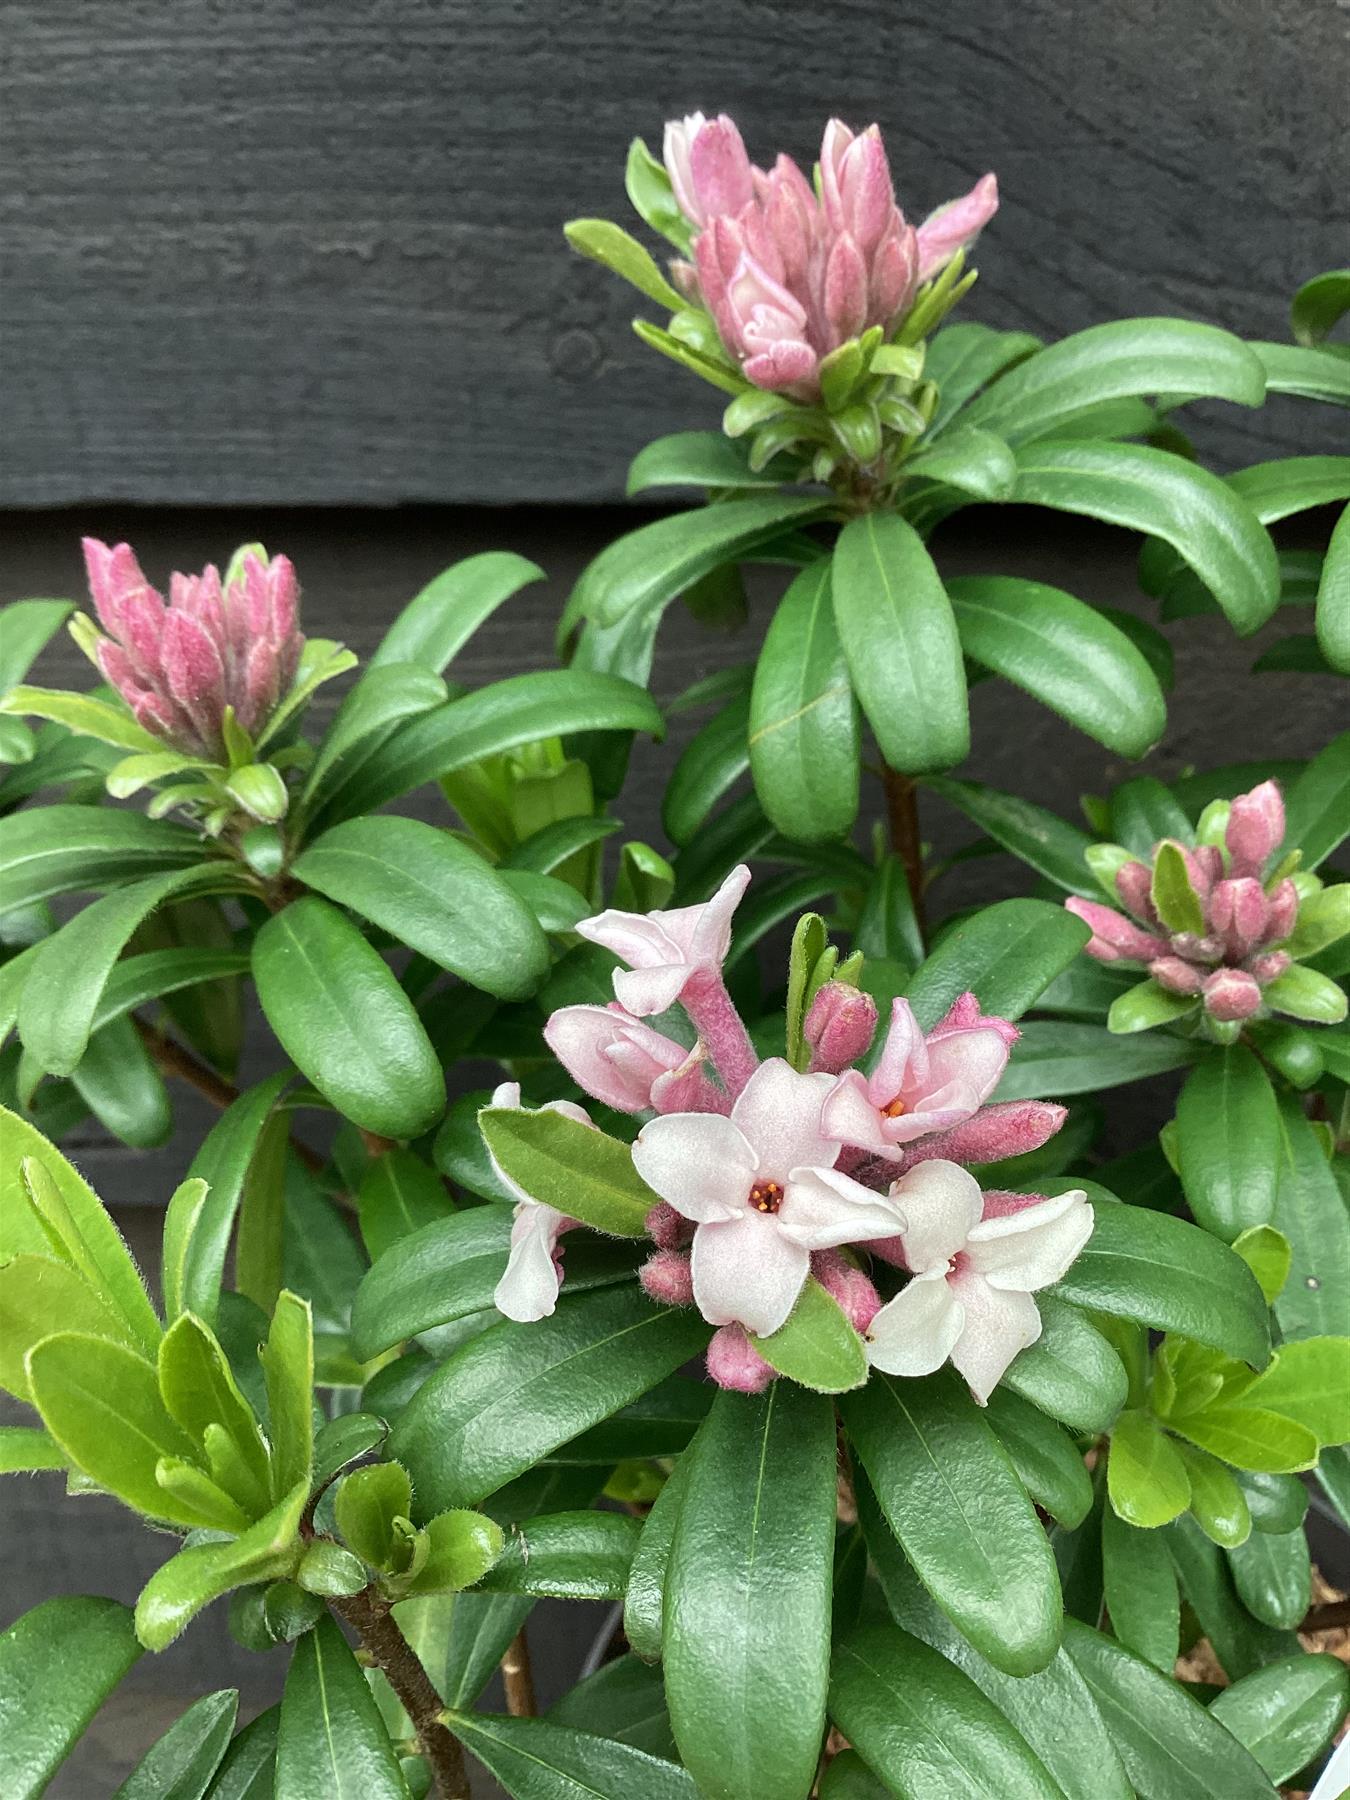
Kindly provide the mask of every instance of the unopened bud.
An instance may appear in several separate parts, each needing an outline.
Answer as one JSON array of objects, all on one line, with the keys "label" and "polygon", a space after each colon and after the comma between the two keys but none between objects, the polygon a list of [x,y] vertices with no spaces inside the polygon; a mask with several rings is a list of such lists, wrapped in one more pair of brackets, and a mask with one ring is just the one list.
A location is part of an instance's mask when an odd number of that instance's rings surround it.
[{"label": "unopened bud", "polygon": [[812,1051],[810,1066],[812,1072],[838,1073],[853,1064],[866,1050],[872,1041],[878,1017],[875,1001],[865,991],[837,981],[829,981],[817,993],[806,1016],[802,1035]]},{"label": "unopened bud", "polygon": [[1231,873],[1236,876],[1259,875],[1267,860],[1283,841],[1286,827],[1284,807],[1279,788],[1272,779],[1232,801],[1225,839],[1230,856]]},{"label": "unopened bud", "polygon": [[725,1389],[752,1394],[763,1392],[775,1377],[776,1371],[755,1350],[743,1326],[734,1323],[721,1326],[713,1335],[706,1354],[706,1364],[709,1376],[715,1384]]},{"label": "unopened bud", "polygon": [[1222,1022],[1242,1021],[1254,1015],[1262,1006],[1261,988],[1253,975],[1244,970],[1229,968],[1221,968],[1208,977],[1203,988],[1205,1009],[1213,1018]]},{"label": "unopened bud", "polygon": [[670,1306],[688,1306],[693,1300],[691,1263],[688,1255],[673,1249],[661,1249],[649,1258],[639,1272],[639,1279],[644,1291],[654,1300]]}]

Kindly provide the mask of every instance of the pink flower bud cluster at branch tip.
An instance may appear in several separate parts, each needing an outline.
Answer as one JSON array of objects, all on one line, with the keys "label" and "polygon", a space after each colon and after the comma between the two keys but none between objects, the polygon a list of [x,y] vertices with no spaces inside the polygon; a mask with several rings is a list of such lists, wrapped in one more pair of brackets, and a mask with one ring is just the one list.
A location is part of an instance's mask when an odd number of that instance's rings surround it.
[{"label": "pink flower bud cluster at branch tip", "polygon": [[826,126],[820,151],[818,195],[794,159],[781,154],[768,172],[751,164],[738,128],[726,114],[712,120],[696,114],[666,125],[663,155],[676,200],[693,229],[693,265],[679,263],[673,272],[678,286],[709,309],[724,345],[754,385],[809,401],[818,397],[820,363],[829,353],[874,325],[888,334],[901,322],[924,282],[973,241],[998,207],[997,183],[987,173],[968,194],[941,207],[915,229],[897,206],[889,163],[877,124],[857,134],[836,118]]},{"label": "pink flower bud cluster at branch tip", "polygon": [[239,725],[252,735],[263,726],[292,686],[304,643],[298,628],[299,591],[293,566],[284,555],[267,559],[246,553],[227,587],[213,564],[197,576],[172,574],[168,602],[147,581],[130,546],[85,539],[83,545],[91,595],[103,634],[96,637],[91,652],[104,678],[114,686],[144,729],[186,755],[215,760],[225,759],[224,716],[229,707]]},{"label": "pink flower bud cluster at branch tip", "polygon": [[[861,1334],[872,1364],[896,1374],[926,1374],[950,1358],[983,1404],[1011,1361],[1041,1330],[1033,1292],[1061,1277],[1093,1230],[1093,1212],[1081,1190],[1054,1197],[984,1194],[964,1164],[995,1162],[1043,1145],[1065,1121],[1064,1108],[1041,1101],[990,1103],[1019,1032],[1007,1020],[984,1015],[973,994],[963,994],[926,1034],[905,998],[894,1000],[883,1046],[870,1074],[851,1066],[870,1049],[877,1025],[876,1003],[846,982],[830,981],[814,996],[803,1025],[803,1070],[776,1056],[761,1061],[722,977],[734,911],[750,877],[738,867],[706,904],[640,915],[609,911],[578,925],[580,934],[621,957],[611,1005],[563,1007],[549,1019],[544,1036],[564,1067],[586,1093],[644,1121],[631,1150],[635,1170],[658,1198],[646,1222],[655,1248],[640,1273],[645,1291],[662,1305],[694,1305],[715,1330],[706,1359],[711,1377],[722,1386],[753,1393],[775,1377],[757,1344],[786,1324],[809,1276],[824,1286]],[[518,1320],[552,1313],[563,1271],[557,1240],[572,1222],[509,1183],[518,1200],[510,1260],[497,1292],[497,1306]],[[898,1268],[913,1278],[884,1304],[868,1270],[868,1255],[893,1289]],[[686,1021],[661,1020],[676,1037],[644,1020],[680,1005]],[[493,1105],[519,1105],[519,1089],[498,1088]],[[581,1108],[555,1101],[551,1105],[589,1124]]]},{"label": "pink flower bud cluster at branch tip", "polygon": [[1331,928],[1331,914],[1341,915],[1346,889],[1323,890],[1316,877],[1294,876],[1297,860],[1279,857],[1285,834],[1285,810],[1278,785],[1270,779],[1230,802],[1208,808],[1194,847],[1169,839],[1156,844],[1149,862],[1120,856],[1111,879],[1122,910],[1073,896],[1064,904],[1092,929],[1086,952],[1101,962],[1141,965],[1153,983],[1167,994],[1193,1000],[1203,1016],[1221,1028],[1234,1029],[1262,1012],[1299,1011],[1296,999],[1286,1009],[1280,981],[1295,960],[1288,946],[1301,922],[1320,912],[1326,923],[1322,944],[1341,934]]}]

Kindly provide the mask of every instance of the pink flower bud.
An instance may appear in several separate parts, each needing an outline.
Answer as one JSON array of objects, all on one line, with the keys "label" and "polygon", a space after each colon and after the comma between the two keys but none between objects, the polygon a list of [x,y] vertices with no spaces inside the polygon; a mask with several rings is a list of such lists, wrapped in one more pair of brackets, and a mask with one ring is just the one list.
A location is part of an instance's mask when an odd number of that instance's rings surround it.
[{"label": "pink flower bud", "polygon": [[666,124],[663,148],[664,160],[677,202],[689,221],[699,227],[718,214],[739,212],[753,197],[753,183],[749,161],[739,132],[733,121],[725,114],[710,122],[699,112]]},{"label": "pink flower bud", "polygon": [[1202,902],[1224,873],[1223,857],[1216,846],[1200,846],[1192,849],[1183,848],[1182,856],[1192,888]]},{"label": "pink flower bud", "polygon": [[694,1225],[665,1201],[658,1201],[646,1214],[645,1225],[647,1232],[662,1250],[685,1247],[692,1240]]},{"label": "pink flower bud", "polygon": [[751,1394],[762,1392],[776,1378],[776,1372],[755,1350],[743,1326],[729,1323],[720,1327],[713,1335],[706,1354],[706,1364],[709,1376],[719,1387]]},{"label": "pink flower bud", "polygon": [[1252,877],[1222,880],[1216,884],[1210,897],[1208,910],[1210,929],[1221,938],[1227,955],[1236,962],[1245,958],[1263,938],[1267,923],[1267,901],[1260,882]]},{"label": "pink flower bud", "polygon": [[1131,921],[1107,906],[1072,896],[1065,901],[1066,908],[1091,926],[1093,936],[1085,947],[1087,953],[1104,962],[1123,960],[1147,962],[1166,954],[1169,947],[1164,939],[1146,933]]},{"label": "pink flower bud", "polygon": [[887,232],[873,254],[870,281],[870,322],[882,324],[886,329],[907,310],[919,286],[917,236],[912,227],[901,223],[897,212],[896,221]]},{"label": "pink flower bud", "polygon": [[544,1028],[544,1039],[567,1072],[588,1094],[619,1111],[636,1114],[652,1107],[652,1087],[659,1077],[683,1066],[689,1054],[686,1048],[629,1014],[621,1005],[614,1001],[607,1006],[581,1005],[561,1008],[553,1013]]},{"label": "pink flower bud", "polygon": [[1260,985],[1248,971],[1232,968],[1220,968],[1205,980],[1203,989],[1205,1010],[1215,1019],[1224,1022],[1245,1020],[1257,1012],[1262,1005]]},{"label": "pink flower bud", "polygon": [[858,137],[841,121],[833,118],[826,127],[820,153],[821,187],[826,220],[834,234],[851,233],[864,255],[874,249],[893,218],[894,195],[889,166],[878,125],[872,124]]},{"label": "pink flower bud", "polygon": [[919,280],[925,281],[947,263],[958,250],[971,248],[983,228],[995,214],[999,205],[997,181],[993,173],[984,175],[965,196],[942,205],[929,215],[918,228]]},{"label": "pink flower bud", "polygon": [[1258,982],[1263,986],[1276,979],[1290,967],[1292,959],[1285,951],[1272,951],[1250,959],[1246,965],[1247,969]]},{"label": "pink flower bud", "polygon": [[810,1072],[840,1073],[863,1054],[872,1041],[878,1017],[875,1001],[863,991],[842,982],[829,981],[817,993],[804,1021],[803,1036],[812,1051]]},{"label": "pink flower bud", "polygon": [[1151,978],[1166,991],[1180,995],[1194,995],[1200,992],[1203,980],[1203,973],[1201,969],[1179,956],[1172,955],[1154,959],[1148,965],[1148,972]]},{"label": "pink flower bud", "polygon": [[965,1122],[907,1145],[900,1163],[902,1173],[921,1162],[936,1159],[967,1165],[999,1161],[1038,1149],[1060,1130],[1068,1114],[1062,1105],[1036,1100],[1003,1102],[985,1106]]},{"label": "pink flower bud", "polygon": [[1156,926],[1159,922],[1151,900],[1152,869],[1140,861],[1131,861],[1122,865],[1115,877],[1116,890],[1127,911],[1150,926]]},{"label": "pink flower bud", "polygon": [[1299,908],[1299,900],[1297,888],[1291,879],[1286,878],[1277,884],[1272,894],[1268,896],[1266,924],[1263,941],[1270,944],[1283,942],[1293,931]]},{"label": "pink flower bud", "polygon": [[864,1272],[853,1264],[836,1248],[813,1253],[810,1272],[838,1304],[858,1332],[865,1334],[881,1304],[876,1288]]},{"label": "pink flower bud", "polygon": [[948,1033],[978,1029],[993,1030],[1009,1050],[1017,1042],[1021,1034],[1014,1024],[996,1015],[985,1015],[975,994],[969,990],[959,996],[929,1035],[930,1042]]},{"label": "pink flower bud", "polygon": [[846,232],[838,237],[830,251],[825,273],[824,310],[836,342],[841,343],[859,334],[866,323],[868,307],[868,272],[862,254],[853,238]]},{"label": "pink flower bud", "polygon": [[673,1249],[661,1249],[649,1258],[639,1272],[639,1280],[645,1292],[656,1302],[673,1306],[686,1306],[693,1303],[693,1291],[691,1263],[688,1255]]},{"label": "pink flower bud", "polygon": [[1266,861],[1283,841],[1286,827],[1284,807],[1279,788],[1272,779],[1233,800],[1224,839],[1230,855],[1231,873],[1236,876],[1259,875]]}]

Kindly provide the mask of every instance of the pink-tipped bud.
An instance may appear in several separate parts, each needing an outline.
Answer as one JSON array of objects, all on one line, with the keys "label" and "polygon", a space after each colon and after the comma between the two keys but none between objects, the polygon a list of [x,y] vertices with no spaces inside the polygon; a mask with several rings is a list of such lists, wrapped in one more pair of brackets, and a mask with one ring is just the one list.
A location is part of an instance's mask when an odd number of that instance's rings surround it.
[{"label": "pink-tipped bud", "polygon": [[750,162],[739,129],[728,115],[722,114],[696,131],[689,146],[689,167],[695,201],[701,218],[739,214],[754,199],[754,186]]},{"label": "pink-tipped bud", "polygon": [[1224,839],[1230,855],[1231,872],[1236,876],[1259,876],[1265,863],[1283,841],[1286,827],[1284,806],[1279,788],[1272,779],[1233,800]]},{"label": "pink-tipped bud", "polygon": [[1267,914],[1263,942],[1269,944],[1277,944],[1289,937],[1294,928],[1299,908],[1298,891],[1292,879],[1284,878],[1267,898]]},{"label": "pink-tipped bud", "polygon": [[967,991],[959,996],[928,1036],[930,1042],[945,1034],[977,1029],[993,1030],[1009,1050],[1017,1042],[1021,1034],[1018,1028],[1009,1021],[996,1015],[987,1015],[982,1012],[980,1003],[973,992]]},{"label": "pink-tipped bud", "polygon": [[1210,929],[1222,939],[1226,954],[1235,961],[1243,960],[1262,940],[1266,930],[1268,913],[1266,897],[1259,881],[1251,876],[1217,882],[1210,897],[1208,911]]},{"label": "pink-tipped bud", "polygon": [[1183,849],[1182,855],[1191,885],[1202,903],[1215,884],[1224,874],[1223,856],[1215,846],[1202,845],[1192,849]]},{"label": "pink-tipped bud", "polygon": [[1203,983],[1203,971],[1195,965],[1178,956],[1167,956],[1155,959],[1148,964],[1148,973],[1157,984],[1168,992],[1185,996],[1199,994]]},{"label": "pink-tipped bud", "polygon": [[982,177],[966,195],[940,206],[918,227],[919,279],[925,281],[947,263],[958,250],[971,248],[984,227],[997,211],[999,202],[997,180],[992,172]]},{"label": "pink-tipped bud", "polygon": [[1131,861],[1122,865],[1115,875],[1115,888],[1127,911],[1149,926],[1156,926],[1159,921],[1151,900],[1152,869],[1140,861]]},{"label": "pink-tipped bud", "polygon": [[1271,951],[1250,959],[1246,965],[1247,969],[1257,981],[1263,986],[1275,980],[1290,967],[1292,959],[1285,951]]},{"label": "pink-tipped bud", "polygon": [[713,1335],[706,1354],[706,1364],[709,1376],[719,1387],[749,1394],[761,1393],[775,1378],[776,1372],[755,1350],[743,1326],[729,1323],[720,1327]]},{"label": "pink-tipped bud", "polygon": [[691,1263],[688,1255],[673,1249],[662,1249],[653,1254],[639,1271],[639,1280],[646,1293],[657,1302],[673,1306],[686,1306],[692,1304],[693,1294]]},{"label": "pink-tipped bud", "polygon": [[865,1333],[881,1304],[876,1288],[864,1272],[853,1264],[837,1248],[814,1253],[811,1260],[811,1273],[835,1300],[858,1332]]},{"label": "pink-tipped bud", "polygon": [[1234,1022],[1248,1019],[1259,1010],[1262,1004],[1260,987],[1256,979],[1247,971],[1233,968],[1220,968],[1207,978],[1203,988],[1205,1010],[1215,1019],[1222,1022]]},{"label": "pink-tipped bud", "polygon": [[680,1249],[692,1240],[694,1226],[665,1201],[658,1201],[647,1213],[645,1223],[646,1231],[661,1250]]},{"label": "pink-tipped bud", "polygon": [[868,271],[861,252],[851,235],[846,232],[837,238],[830,252],[825,271],[824,310],[837,344],[859,335],[866,323],[868,311]]},{"label": "pink-tipped bud", "polygon": [[1146,933],[1130,920],[1105,905],[1072,896],[1065,901],[1066,908],[1090,926],[1093,936],[1085,947],[1087,953],[1104,962],[1128,960],[1144,963],[1166,954],[1169,946],[1162,938]]},{"label": "pink-tipped bud", "polygon": [[867,1049],[874,1035],[878,1016],[875,1002],[870,995],[843,982],[829,981],[817,992],[804,1022],[803,1035],[812,1052],[810,1063],[810,1072],[839,1073],[856,1061]]},{"label": "pink-tipped bud", "polygon": [[689,1054],[685,1047],[656,1031],[615,1002],[607,1006],[583,1005],[560,1008],[550,1016],[543,1033],[546,1043],[569,1074],[590,1095],[618,1111],[634,1114],[651,1109],[653,1085],[660,1077],[683,1066]]},{"label": "pink-tipped bud", "polygon": [[1038,1149],[1060,1130],[1068,1114],[1063,1105],[1037,1100],[1002,1102],[982,1107],[971,1118],[947,1130],[919,1138],[905,1148],[899,1164],[903,1173],[920,1162],[938,1159],[966,1165],[1000,1161]]}]

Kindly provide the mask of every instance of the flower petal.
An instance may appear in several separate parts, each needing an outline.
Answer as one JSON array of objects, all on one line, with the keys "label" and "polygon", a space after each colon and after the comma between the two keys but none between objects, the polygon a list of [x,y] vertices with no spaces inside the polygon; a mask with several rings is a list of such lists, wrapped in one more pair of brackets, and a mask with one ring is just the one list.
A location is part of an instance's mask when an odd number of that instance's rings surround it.
[{"label": "flower petal", "polygon": [[919,1272],[948,1262],[964,1247],[969,1233],[982,1216],[982,1198],[978,1182],[968,1171],[953,1163],[934,1158],[917,1166],[892,1185],[891,1196],[909,1220],[903,1237],[906,1260],[910,1268]]},{"label": "flower petal", "polygon": [[789,1170],[798,1167],[831,1167],[838,1156],[841,1143],[825,1135],[821,1123],[822,1107],[835,1084],[834,1077],[824,1074],[800,1074],[781,1058],[770,1058],[756,1069],[732,1107],[731,1120],[757,1153],[759,1175],[785,1182]]},{"label": "flower petal", "polygon": [[1043,1326],[1036,1304],[1028,1293],[996,1291],[974,1270],[951,1276],[948,1286],[964,1309],[964,1328],[951,1353],[951,1361],[967,1381],[977,1402],[983,1406],[1018,1353],[1039,1338]]},{"label": "flower petal", "polygon": [[731,1220],[748,1211],[748,1194],[757,1170],[757,1159],[750,1143],[730,1119],[711,1113],[666,1114],[645,1124],[632,1148],[634,1165],[644,1182],[685,1217],[700,1223]]},{"label": "flower petal", "polygon": [[702,966],[721,966],[730,948],[731,923],[734,912],[751,879],[751,872],[747,865],[741,864],[732,869],[714,895],[703,907],[686,909],[698,915],[689,945],[691,960]]},{"label": "flower petal", "polygon": [[777,1216],[779,1227],[790,1239],[808,1249],[818,1250],[894,1236],[905,1228],[905,1214],[889,1199],[836,1170],[817,1167],[790,1169],[785,1196]]},{"label": "flower petal", "polygon": [[579,922],[574,928],[580,936],[609,950],[635,968],[651,967],[679,960],[679,948],[663,928],[661,914],[647,915],[609,909]]},{"label": "flower petal", "polygon": [[1003,1216],[984,1219],[970,1231],[966,1247],[969,1265],[998,1290],[1031,1293],[1062,1278],[1084,1247],[1094,1228],[1094,1214],[1083,1190],[1072,1190]]},{"label": "flower petal", "polygon": [[516,1206],[507,1266],[494,1292],[494,1304],[504,1315],[519,1322],[532,1322],[553,1314],[561,1280],[553,1254],[565,1215],[552,1207],[526,1199]]},{"label": "flower petal", "polygon": [[821,1116],[822,1129],[841,1143],[889,1155],[895,1153],[882,1128],[882,1116],[869,1094],[867,1078],[857,1069],[849,1069],[840,1076],[826,1099]]},{"label": "flower petal", "polygon": [[629,1012],[639,1017],[651,1016],[665,1011],[678,999],[692,971],[689,966],[680,961],[659,966],[643,967],[631,970],[614,970],[613,983],[615,995]]},{"label": "flower petal", "polygon": [[965,1313],[948,1280],[937,1270],[926,1276],[919,1276],[876,1313],[867,1332],[868,1363],[884,1372],[909,1377],[932,1373],[944,1363],[962,1333]]},{"label": "flower petal", "polygon": [[738,1322],[758,1335],[769,1335],[785,1322],[797,1299],[809,1268],[809,1253],[780,1232],[775,1217],[745,1207],[734,1221],[701,1224],[695,1234],[692,1256],[694,1299],[704,1319],[715,1325]]},{"label": "flower petal", "polygon": [[976,1028],[937,1035],[928,1040],[929,1092],[936,1097],[941,1090],[950,1086],[963,1096],[973,1092],[976,1106],[991,1094],[1001,1078],[1009,1058],[1009,1047],[1001,1032],[991,1028]]},{"label": "flower petal", "polygon": [[893,1000],[891,1018],[883,1049],[868,1080],[868,1092],[875,1105],[882,1108],[896,1098],[912,1078],[922,1080],[927,1067],[923,1035],[907,1000],[901,997]]}]

